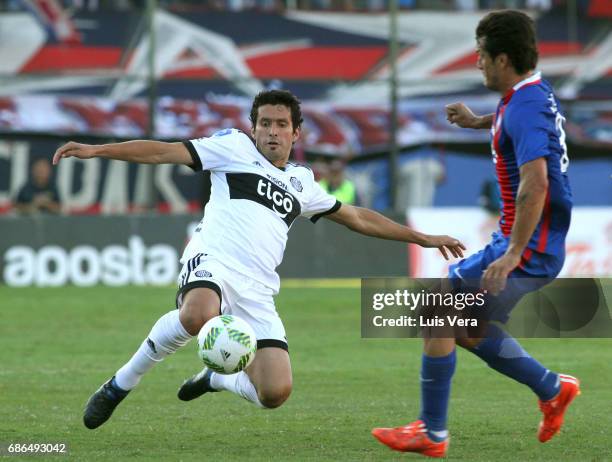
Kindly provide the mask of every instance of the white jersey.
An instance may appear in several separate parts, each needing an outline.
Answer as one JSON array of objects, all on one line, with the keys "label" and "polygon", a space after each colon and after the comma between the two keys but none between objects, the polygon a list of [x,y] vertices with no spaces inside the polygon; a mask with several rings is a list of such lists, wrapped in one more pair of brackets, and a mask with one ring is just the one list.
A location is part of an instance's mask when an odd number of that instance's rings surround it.
[{"label": "white jersey", "polygon": [[304,216],[315,222],[322,216],[337,211],[341,205],[334,196],[327,193],[316,183],[312,171],[306,167],[289,163],[282,169],[276,167],[261,154],[247,135],[236,129],[227,129],[216,133],[211,137],[191,140],[184,143],[193,157],[193,170],[210,170],[212,186],[210,200],[205,208],[204,216],[183,254],[182,263],[196,252],[202,252],[229,267],[256,280],[278,292],[280,281],[276,269],[282,260],[290,227],[298,216]]}]

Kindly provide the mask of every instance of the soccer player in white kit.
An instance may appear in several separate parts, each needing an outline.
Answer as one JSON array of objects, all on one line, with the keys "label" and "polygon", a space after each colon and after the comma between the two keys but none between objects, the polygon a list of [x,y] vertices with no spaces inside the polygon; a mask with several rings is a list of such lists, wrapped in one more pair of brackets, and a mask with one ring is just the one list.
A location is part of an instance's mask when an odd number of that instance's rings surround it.
[{"label": "soccer player in white kit", "polygon": [[54,165],[67,156],[85,159],[96,157],[152,164],[185,164],[196,170],[210,170],[212,183],[211,198],[205,208],[204,216],[182,256],[183,267],[178,282],[177,307],[161,317],[131,359],[90,397],[84,413],[84,425],[93,430],[108,420],[116,407],[137,384],[148,370],[196,336],[205,322],[221,313],[234,314],[246,320],[255,330],[259,350],[252,364],[244,371],[230,375],[221,375],[205,369],[184,383],[179,392],[179,399],[189,400],[211,391],[229,390],[264,408],[277,408],[289,397],[292,387],[292,375],[284,326],[276,311],[273,297],[279,291],[279,278],[275,268],[281,263],[289,228],[299,215],[315,222],[323,216],[364,235],[418,244],[424,247],[438,248],[445,258],[462,256],[463,244],[453,237],[426,235],[399,224],[371,210],[340,203],[317,184],[310,168],[288,162],[292,147],[300,135],[302,119],[299,100],[289,92],[280,90],[263,91],[255,97],[250,114],[253,140],[237,129],[222,130],[210,137],[175,143],[142,140],[102,145],[91,145],[69,142],[57,150],[53,159]]}]

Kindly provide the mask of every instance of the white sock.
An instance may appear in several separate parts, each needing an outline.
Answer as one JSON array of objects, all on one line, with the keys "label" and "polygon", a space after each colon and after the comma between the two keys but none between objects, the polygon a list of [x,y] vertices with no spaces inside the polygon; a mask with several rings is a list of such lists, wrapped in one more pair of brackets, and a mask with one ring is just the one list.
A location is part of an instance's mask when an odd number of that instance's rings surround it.
[{"label": "white sock", "polygon": [[428,430],[428,434],[429,433],[437,438],[437,439],[441,441],[447,438],[449,433],[448,430],[438,431],[436,431]]},{"label": "white sock", "polygon": [[224,375],[212,372],[210,384],[215,390],[226,390],[234,393],[253,403],[259,407],[264,408],[258,397],[257,392],[248,375],[243,371],[238,373],[229,375]]},{"label": "white sock", "polygon": [[184,328],[179,319],[179,310],[174,309],[164,315],[156,322],[148,336],[130,360],[122,367],[117,371],[115,380],[118,386],[125,390],[130,390],[136,386],[140,381],[143,375],[157,363],[162,361],[165,357],[173,353],[188,342],[193,338]]}]

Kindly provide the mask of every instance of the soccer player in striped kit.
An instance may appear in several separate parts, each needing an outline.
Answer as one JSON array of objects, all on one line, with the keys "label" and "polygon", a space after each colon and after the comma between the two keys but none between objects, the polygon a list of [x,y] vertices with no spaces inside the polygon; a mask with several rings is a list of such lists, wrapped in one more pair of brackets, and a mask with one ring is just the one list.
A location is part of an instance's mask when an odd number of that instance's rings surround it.
[{"label": "soccer player in striped kit", "polygon": [[[563,266],[565,254],[565,237],[569,228],[572,202],[567,173],[569,163],[563,127],[564,118],[558,101],[550,85],[535,71],[538,57],[534,23],[526,14],[517,11],[506,10],[490,13],[481,20],[476,30],[478,65],[483,74],[485,86],[502,97],[494,114],[477,116],[461,102],[446,107],[448,121],[463,128],[491,129],[493,161],[501,192],[502,208],[499,229],[485,248],[449,267],[449,278],[455,288],[470,290],[469,280],[480,282],[480,286],[499,301],[491,311],[488,320],[507,322],[511,310],[525,293],[536,290],[555,278]],[[421,414],[418,421],[396,428],[375,428],[372,433],[377,439],[394,450],[419,453],[434,457],[444,457],[448,451],[449,435],[446,424],[451,382],[456,363],[455,348],[457,343],[476,355],[497,371],[529,387],[537,395],[543,416],[537,435],[541,443],[549,440],[560,430],[566,409],[579,392],[579,382],[575,377],[550,371],[527,353],[516,340],[493,324],[489,324],[481,338],[425,338],[421,372]]]}]

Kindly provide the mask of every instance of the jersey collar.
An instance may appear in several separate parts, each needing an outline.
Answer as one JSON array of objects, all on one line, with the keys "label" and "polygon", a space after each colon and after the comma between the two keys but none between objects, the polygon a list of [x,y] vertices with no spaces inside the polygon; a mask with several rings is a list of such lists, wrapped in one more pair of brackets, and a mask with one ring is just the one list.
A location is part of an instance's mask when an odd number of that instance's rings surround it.
[{"label": "jersey collar", "polygon": [[510,100],[515,92],[524,87],[527,86],[539,84],[541,81],[541,72],[538,71],[514,85],[504,96],[502,99],[504,104],[507,104]]}]

